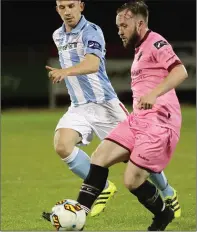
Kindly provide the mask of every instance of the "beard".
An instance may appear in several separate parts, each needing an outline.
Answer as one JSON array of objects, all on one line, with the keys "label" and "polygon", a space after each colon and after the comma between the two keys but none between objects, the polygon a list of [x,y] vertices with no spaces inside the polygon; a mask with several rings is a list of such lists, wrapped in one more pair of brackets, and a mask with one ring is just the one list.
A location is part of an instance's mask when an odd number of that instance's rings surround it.
[{"label": "beard", "polygon": [[129,39],[127,45],[126,43],[125,48],[131,50],[135,50],[135,48],[137,44],[140,40],[140,37],[138,33],[137,34],[137,30],[136,27],[132,35]]}]

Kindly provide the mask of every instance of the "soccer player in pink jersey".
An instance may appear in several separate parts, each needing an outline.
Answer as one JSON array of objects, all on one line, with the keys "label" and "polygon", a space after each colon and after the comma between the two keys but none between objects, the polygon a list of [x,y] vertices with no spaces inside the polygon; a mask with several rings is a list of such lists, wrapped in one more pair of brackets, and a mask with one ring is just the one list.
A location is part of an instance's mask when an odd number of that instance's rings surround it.
[{"label": "soccer player in pink jersey", "polygon": [[160,35],[148,29],[148,8],[142,0],[138,0],[125,4],[117,10],[116,23],[118,27],[118,33],[122,41],[125,48],[135,48],[135,54],[131,69],[131,88],[133,92],[133,111],[126,120],[120,123],[99,146],[91,158],[91,165],[89,174],[83,183],[77,200],[88,214],[94,202],[104,188],[109,172],[108,168],[114,164],[129,159],[124,175],[124,184],[133,195],[137,197],[138,201],[154,215],[153,222],[148,228],[149,231],[163,231],[175,216],[175,213],[170,205],[161,196],[156,186],[147,180],[152,172],[159,173],[163,171],[168,164],[179,140],[181,125],[181,115],[180,106],[175,91],[176,87],[188,77],[187,73],[185,68],[173,50],[170,44]]}]

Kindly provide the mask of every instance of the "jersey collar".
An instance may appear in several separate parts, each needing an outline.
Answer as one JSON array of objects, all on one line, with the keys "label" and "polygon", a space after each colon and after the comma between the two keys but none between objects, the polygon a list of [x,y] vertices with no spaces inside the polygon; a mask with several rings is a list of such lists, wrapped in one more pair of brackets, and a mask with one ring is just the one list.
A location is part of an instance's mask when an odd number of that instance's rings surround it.
[{"label": "jersey collar", "polygon": [[150,34],[151,30],[149,29],[146,33],[142,39],[136,46],[137,49],[146,39],[147,39],[149,34]]}]

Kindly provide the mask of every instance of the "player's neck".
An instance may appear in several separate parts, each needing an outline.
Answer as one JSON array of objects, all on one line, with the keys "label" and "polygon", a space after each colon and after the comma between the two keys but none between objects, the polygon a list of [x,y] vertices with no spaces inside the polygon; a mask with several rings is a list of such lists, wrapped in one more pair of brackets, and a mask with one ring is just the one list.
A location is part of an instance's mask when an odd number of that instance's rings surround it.
[{"label": "player's neck", "polygon": [[144,38],[146,34],[149,30],[149,28],[147,27],[143,29],[140,34],[140,41],[139,42],[144,39]]},{"label": "player's neck", "polygon": [[149,28],[147,27],[145,28],[144,28],[140,31],[137,43],[135,44],[135,48],[139,47],[141,44],[146,38],[147,32],[148,34]]},{"label": "player's neck", "polygon": [[73,28],[65,24],[66,33],[67,32],[71,32],[71,31]]}]

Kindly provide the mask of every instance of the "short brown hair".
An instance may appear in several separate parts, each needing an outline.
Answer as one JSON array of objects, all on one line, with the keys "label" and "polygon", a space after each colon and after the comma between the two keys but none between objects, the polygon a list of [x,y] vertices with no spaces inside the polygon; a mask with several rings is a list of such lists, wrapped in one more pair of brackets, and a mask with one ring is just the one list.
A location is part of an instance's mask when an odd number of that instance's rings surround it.
[{"label": "short brown hair", "polygon": [[127,9],[133,13],[135,15],[141,15],[144,19],[147,23],[148,22],[149,12],[148,7],[143,0],[132,0],[127,3],[123,4],[119,9],[118,7],[117,14],[118,14],[122,11],[126,9]]}]

